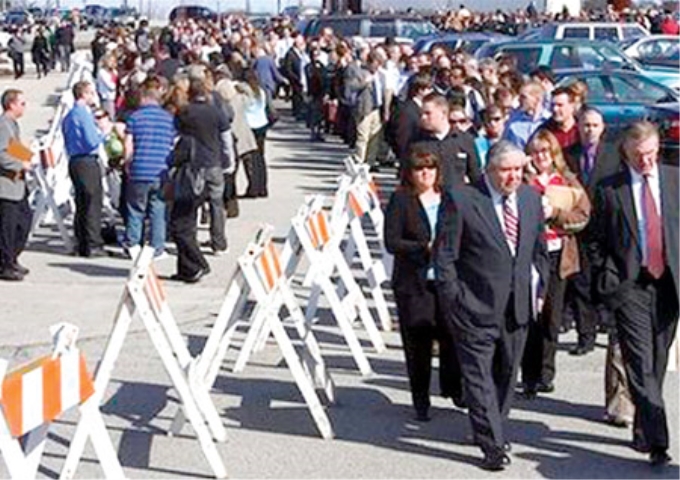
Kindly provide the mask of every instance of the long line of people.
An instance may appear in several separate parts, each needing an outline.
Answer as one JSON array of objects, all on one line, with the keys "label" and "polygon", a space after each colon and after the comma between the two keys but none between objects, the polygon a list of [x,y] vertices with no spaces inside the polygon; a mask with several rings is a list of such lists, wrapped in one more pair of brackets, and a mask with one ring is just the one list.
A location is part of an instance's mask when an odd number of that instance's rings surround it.
[{"label": "long line of people", "polygon": [[[514,57],[478,62],[467,53],[436,47],[429,53],[414,54],[411,47],[388,38],[383,46],[342,39],[328,28],[309,40],[283,22],[261,32],[237,16],[224,23],[178,21],[155,33],[143,22],[137,30],[113,29],[99,32],[91,47],[98,66],[95,86],[82,81],[73,88],[76,105],[63,124],[76,196],[75,232],[80,256],[104,255],[101,233],[101,171],[92,165],[102,144],[110,155],[110,174],[122,177],[121,212],[126,228],[123,244],[128,251],[144,241],[144,220],[150,220],[149,237],[158,257],[165,256],[166,231],[170,232],[178,250],[176,279],[193,284],[211,271],[197,240],[197,214],[205,205],[210,221],[210,250],[219,255],[228,249],[224,218],[239,214],[235,169],[242,163],[249,183],[243,197],[268,197],[265,135],[280,116],[273,104],[276,97],[290,98],[294,118],[307,123],[313,141],[323,141],[329,133],[339,135],[357,160],[375,172],[398,163],[401,184],[386,210],[386,248],[396,255],[393,284],[417,420],[429,420],[429,386],[433,341],[439,342],[441,393],[469,411],[476,443],[484,450],[484,468],[500,470],[508,463],[510,447],[501,427],[509,413],[519,369],[526,399],[554,391],[556,347],[560,330],[574,320],[579,340],[570,353],[583,356],[594,349],[596,332],[613,316],[607,368],[608,379],[606,419],[613,424],[633,427],[636,448],[648,450],[653,465],[667,464],[668,436],[661,390],[668,350],[677,322],[677,230],[667,225],[673,214],[659,198],[677,193],[677,182],[660,183],[659,148],[659,134],[649,123],[637,123],[626,133],[617,151],[607,137],[601,113],[587,105],[587,91],[581,83],[555,88],[550,69],[540,68],[526,77],[518,72]],[[622,214],[614,196],[621,184],[634,180],[633,193]],[[639,243],[637,252],[611,238],[625,230]],[[650,173],[656,180],[650,198],[641,186]],[[669,294],[675,305],[658,303],[656,297]],[[666,229],[659,234],[659,215]],[[656,201],[656,217],[649,206]]]}]

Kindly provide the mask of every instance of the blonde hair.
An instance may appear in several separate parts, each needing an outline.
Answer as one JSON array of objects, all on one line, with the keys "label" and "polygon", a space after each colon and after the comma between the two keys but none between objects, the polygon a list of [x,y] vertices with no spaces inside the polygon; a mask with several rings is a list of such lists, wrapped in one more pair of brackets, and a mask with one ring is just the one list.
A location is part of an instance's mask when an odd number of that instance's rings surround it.
[{"label": "blonde hair", "polygon": [[563,155],[562,149],[556,137],[551,132],[543,128],[537,131],[530,139],[526,146],[525,152],[530,155],[538,150],[538,144],[547,144],[549,148],[550,154],[553,161],[553,167],[556,172],[564,176],[568,175],[570,173]]}]

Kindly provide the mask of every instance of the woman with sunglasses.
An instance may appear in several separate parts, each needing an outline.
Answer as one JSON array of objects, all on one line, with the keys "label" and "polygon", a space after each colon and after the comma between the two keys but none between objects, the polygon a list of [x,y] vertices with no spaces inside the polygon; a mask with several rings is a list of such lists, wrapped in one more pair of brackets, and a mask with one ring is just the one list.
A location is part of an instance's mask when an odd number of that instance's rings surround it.
[{"label": "woman with sunglasses", "polygon": [[482,170],[486,165],[486,160],[487,154],[492,145],[493,145],[501,139],[505,128],[506,118],[504,114],[503,108],[495,104],[490,104],[482,113],[482,128],[475,139],[475,146]]},{"label": "woman with sunglasses", "polygon": [[433,344],[436,339],[439,344],[440,369],[439,373],[441,394],[445,397],[451,397],[455,405],[464,406],[460,370],[450,333],[446,327],[435,287],[435,278],[431,255],[440,213],[449,204],[448,195],[441,190],[442,179],[439,155],[416,150],[412,152],[403,170],[404,182],[391,197],[385,216],[385,241],[387,250],[394,255],[392,286],[396,300],[400,329],[413,403],[418,421],[429,421],[430,396],[429,392]]},{"label": "woman with sunglasses", "polygon": [[547,130],[541,128],[533,135],[526,147],[526,152],[531,158],[531,164],[524,180],[542,195],[546,228],[544,232],[550,260],[550,277],[547,285],[543,286],[545,302],[536,322],[531,322],[522,362],[522,376],[525,396],[529,399],[533,399],[537,393],[549,393],[554,390],[555,358],[559,329],[562,323],[562,315],[567,277],[580,272],[578,242],[574,234],[582,230],[588,224],[591,206],[587,194],[574,173],[569,170],[563,157],[561,148],[555,136]]}]

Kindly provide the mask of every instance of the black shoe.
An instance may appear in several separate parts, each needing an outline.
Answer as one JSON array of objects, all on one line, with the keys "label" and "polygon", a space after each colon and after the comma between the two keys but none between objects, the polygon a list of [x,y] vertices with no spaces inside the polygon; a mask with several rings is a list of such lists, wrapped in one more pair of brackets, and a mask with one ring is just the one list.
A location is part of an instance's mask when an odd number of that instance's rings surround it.
[{"label": "black shoe", "polygon": [[536,385],[536,391],[540,393],[550,393],[554,392],[555,388],[554,384],[551,382],[541,382]]},{"label": "black shoe", "polygon": [[24,277],[23,276],[19,271],[12,269],[3,269],[5,270],[0,270],[0,280],[13,281],[22,281]]},{"label": "black shoe", "polygon": [[419,422],[429,422],[431,419],[429,415],[427,410],[416,410],[415,420]]},{"label": "black shoe", "polygon": [[30,272],[30,270],[22,265],[18,263],[17,262],[14,266],[14,270],[15,270],[23,276],[25,276],[29,274]]},{"label": "black shoe", "polygon": [[454,395],[450,398],[452,399],[452,403],[458,408],[462,409],[466,409],[468,408],[468,404],[464,397],[461,395]]},{"label": "black shoe", "polygon": [[380,168],[378,166],[374,165],[369,167],[369,172],[372,173],[378,173],[380,172]]},{"label": "black shoe", "polygon": [[587,344],[580,344],[575,347],[569,351],[570,355],[578,356],[582,356],[594,350],[594,343],[589,343]]},{"label": "black shoe", "polygon": [[665,467],[670,463],[671,459],[667,453],[665,449],[653,449],[650,454],[649,460],[651,467]]},{"label": "black shoe", "polygon": [[537,386],[535,385],[530,385],[526,384],[524,388],[523,393],[524,398],[528,400],[533,400],[536,398],[537,394]]},{"label": "black shoe", "polygon": [[108,257],[109,255],[107,251],[102,248],[94,248],[87,252],[83,256],[87,258],[91,258]]},{"label": "black shoe", "polygon": [[488,471],[501,471],[511,464],[511,460],[506,454],[501,451],[498,452],[485,454],[484,458],[481,464],[481,468]]},{"label": "black shoe", "polygon": [[170,277],[171,280],[176,281],[180,281],[191,284],[199,282],[202,277],[210,273],[210,268],[200,269],[193,275],[179,274],[175,274]]},{"label": "black shoe", "polygon": [[651,447],[642,439],[639,437],[634,437],[634,438],[630,445],[632,449],[640,453],[651,453],[652,451]]}]

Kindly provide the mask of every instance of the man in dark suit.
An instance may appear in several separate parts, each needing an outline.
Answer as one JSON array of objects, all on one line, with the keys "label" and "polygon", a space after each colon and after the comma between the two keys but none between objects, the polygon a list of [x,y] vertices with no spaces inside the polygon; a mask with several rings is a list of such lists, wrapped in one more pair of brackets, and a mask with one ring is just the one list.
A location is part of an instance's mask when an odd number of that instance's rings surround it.
[{"label": "man in dark suit", "polygon": [[442,175],[445,189],[449,189],[467,181],[473,183],[477,181],[481,175],[477,153],[474,144],[474,139],[471,135],[453,130],[449,122],[449,115],[450,111],[448,101],[441,94],[433,93],[424,98],[421,113],[420,132],[416,140],[411,146],[411,151],[434,153],[442,159]]},{"label": "man in dark suit", "polygon": [[523,151],[507,141],[500,141],[490,149],[486,174],[475,184],[450,190],[455,203],[442,214],[435,250],[436,278],[440,296],[446,303],[447,318],[456,342],[475,441],[484,452],[483,469],[501,470],[511,462],[507,454],[511,447],[505,438],[502,425],[509,413],[519,365],[527,336],[527,325],[539,304],[534,296],[532,264],[544,281],[548,279],[546,246],[541,234],[544,226],[544,217],[540,197],[532,188],[522,183],[522,173],[528,159]]},{"label": "man in dark suit", "polygon": [[655,125],[645,121],[635,123],[625,132],[619,152],[626,166],[622,171],[603,180],[597,188],[595,204],[593,258],[594,267],[597,271],[596,290],[608,307],[613,311],[633,400],[636,408],[633,447],[640,451],[649,453],[652,466],[663,466],[671,462],[667,452],[669,444],[668,427],[662,392],[669,350],[676,333],[680,300],[678,276],[679,264],[678,209],[678,167],[659,164],[659,135]]},{"label": "man in dark suit", "polygon": [[410,147],[420,132],[420,124],[421,108],[423,104],[423,100],[428,94],[432,92],[432,77],[427,73],[418,73],[413,79],[408,88],[408,98],[402,102],[397,102],[393,109],[389,124],[389,134],[390,144],[401,165],[407,161]]},{"label": "man in dark suit", "polygon": [[294,41],[293,46],[289,49],[284,58],[282,64],[282,69],[285,76],[289,81],[291,92],[292,112],[297,121],[304,119],[304,81],[305,83],[304,69],[309,60],[305,51],[306,45],[305,38],[300,34],[293,34]]},{"label": "man in dark suit", "polygon": [[[620,161],[612,145],[604,141],[605,124],[601,114],[596,108],[586,107],[578,116],[579,142],[564,150],[565,160],[569,168],[577,177],[586,190],[592,205],[596,186],[600,180],[619,171]],[[597,331],[598,318],[591,294],[591,269],[587,254],[592,233],[592,223],[585,229],[578,233],[580,272],[569,279],[566,296],[568,301],[573,305],[578,335],[577,345],[569,352],[573,355],[585,355],[594,349]]]}]

